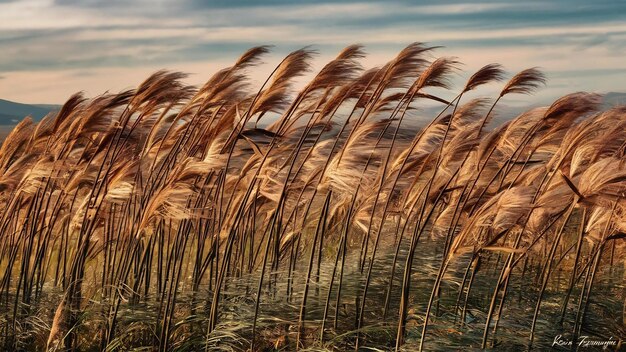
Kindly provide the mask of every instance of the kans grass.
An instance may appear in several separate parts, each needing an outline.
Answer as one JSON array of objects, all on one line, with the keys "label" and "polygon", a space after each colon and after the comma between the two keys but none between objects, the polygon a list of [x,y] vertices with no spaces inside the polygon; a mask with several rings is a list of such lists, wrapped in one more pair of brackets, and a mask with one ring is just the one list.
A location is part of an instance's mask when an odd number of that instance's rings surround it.
[{"label": "kans grass", "polygon": [[[477,71],[459,88],[450,84],[460,65],[454,58],[435,58],[434,48],[415,42],[382,67],[365,70],[359,65],[365,54],[360,46],[349,46],[297,90],[293,80],[310,73],[311,49],[296,50],[284,58],[260,87],[250,87],[246,74],[257,67],[268,47],[253,47],[234,64],[216,73],[200,88],[183,84],[184,74],[160,71],[132,90],[87,99],[74,94],[60,110],[35,123],[27,117],[14,128],[0,149],[0,346],[7,350],[236,350],[357,350],[546,349],[558,335],[571,340],[581,336],[613,342],[610,349],[620,349],[625,334],[626,106],[601,111],[600,96],[581,92],[561,97],[550,106],[533,109],[494,127],[492,121],[501,102],[516,94],[531,94],[545,83],[544,74],[532,67],[508,78],[500,65],[490,64]],[[495,97],[470,100],[465,96],[488,85],[501,91]],[[422,125],[424,106],[439,110]]]}]

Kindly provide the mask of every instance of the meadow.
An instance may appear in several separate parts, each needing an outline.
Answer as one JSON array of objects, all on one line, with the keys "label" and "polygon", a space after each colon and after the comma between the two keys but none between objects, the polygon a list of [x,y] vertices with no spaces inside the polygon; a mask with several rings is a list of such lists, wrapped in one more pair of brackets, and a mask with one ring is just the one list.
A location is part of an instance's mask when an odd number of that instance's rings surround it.
[{"label": "meadow", "polygon": [[[606,344],[589,348],[621,349],[626,332],[626,197],[626,106],[603,110],[599,94],[576,92],[493,125],[501,104],[515,95],[532,95],[546,83],[545,75],[535,67],[509,75],[500,64],[489,64],[470,74],[462,85],[451,84],[462,73],[458,59],[436,56],[436,48],[414,42],[382,67],[363,69],[364,49],[357,45],[347,47],[317,72],[310,72],[314,51],[306,48],[289,53],[259,86],[250,83],[249,72],[258,68],[269,47],[254,47],[199,87],[185,85],[183,73],[159,71],[131,90],[89,98],[77,93],[58,111],[35,123],[27,117],[12,130],[0,148],[0,347],[6,350],[91,351],[218,351],[370,351],[526,350],[575,350],[581,346],[559,342],[584,340]],[[481,97],[484,88],[498,88],[495,96]],[[293,85],[305,75],[310,78],[300,88]],[[435,106],[438,114],[423,116]]]}]

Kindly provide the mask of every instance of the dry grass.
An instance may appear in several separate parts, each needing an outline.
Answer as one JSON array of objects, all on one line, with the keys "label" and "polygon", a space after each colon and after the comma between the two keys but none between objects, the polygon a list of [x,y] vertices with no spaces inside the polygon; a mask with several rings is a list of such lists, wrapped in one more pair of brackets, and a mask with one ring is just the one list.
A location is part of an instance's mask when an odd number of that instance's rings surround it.
[{"label": "dry grass", "polygon": [[[472,75],[458,93],[449,82],[459,63],[449,58],[433,59],[434,48],[415,42],[382,67],[363,71],[359,61],[365,55],[360,45],[346,48],[298,91],[292,90],[293,79],[307,73],[314,52],[305,48],[287,55],[261,87],[251,88],[244,73],[258,65],[267,47],[249,49],[234,65],[218,72],[199,88],[184,85],[182,73],[159,71],[133,90],[86,99],[79,94],[70,98],[60,111],[36,124],[26,118],[8,135],[0,151],[0,306],[0,341],[5,349],[112,350],[146,347],[159,350],[336,349],[371,347],[400,350],[498,346],[508,339],[511,346],[532,345],[554,311],[565,332],[577,337],[593,317],[602,327],[594,336],[624,338],[624,325],[612,326],[591,294],[596,287],[623,295],[626,164],[626,107],[600,112],[597,94],[571,93],[548,107],[531,110],[490,131],[485,130],[502,100],[513,94],[530,94],[546,81],[536,68],[517,73],[507,83],[501,65],[489,64]],[[442,112],[417,131],[409,127],[424,103],[439,104]],[[463,100],[465,94],[489,84],[503,86],[496,99]],[[446,89],[455,96],[451,101],[428,93],[430,88]],[[624,298],[606,304],[624,311]],[[511,302],[516,290],[520,300]]]}]

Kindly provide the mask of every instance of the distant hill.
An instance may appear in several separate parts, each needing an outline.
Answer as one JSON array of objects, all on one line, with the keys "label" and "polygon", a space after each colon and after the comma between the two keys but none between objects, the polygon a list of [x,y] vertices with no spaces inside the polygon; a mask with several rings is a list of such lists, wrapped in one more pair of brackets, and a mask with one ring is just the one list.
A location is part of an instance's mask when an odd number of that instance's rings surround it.
[{"label": "distant hill", "polygon": [[[0,99],[0,126],[13,126],[27,116],[31,116],[35,121],[39,121],[50,112],[57,111],[61,108],[61,105],[49,104],[28,104],[18,103],[6,100]],[[499,110],[506,111],[506,116],[500,116],[496,115],[491,125],[497,125],[525,111],[531,107],[509,107],[502,105]],[[603,103],[605,109],[617,105],[626,105],[626,93],[614,92],[604,94]],[[422,115],[427,122],[440,111],[440,107],[431,107],[422,110]],[[417,125],[421,125],[425,121],[419,121]]]},{"label": "distant hill", "polygon": [[6,100],[0,99],[0,125],[4,126],[17,124],[20,121],[27,116],[31,116],[36,121],[41,120],[44,116],[53,111],[58,111],[61,107],[60,105],[44,104],[25,104],[13,102]]},{"label": "distant hill", "polygon": [[610,92],[604,95],[604,106],[609,107],[617,105],[626,105],[626,93]]}]

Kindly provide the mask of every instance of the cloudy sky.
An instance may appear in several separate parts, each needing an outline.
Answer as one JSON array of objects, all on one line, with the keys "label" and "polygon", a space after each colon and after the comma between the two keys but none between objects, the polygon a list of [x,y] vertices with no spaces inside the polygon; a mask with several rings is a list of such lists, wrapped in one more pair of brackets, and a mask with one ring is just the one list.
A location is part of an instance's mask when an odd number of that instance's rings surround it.
[{"label": "cloudy sky", "polygon": [[435,55],[455,56],[464,63],[463,69],[468,73],[487,63],[500,62],[511,73],[527,67],[539,66],[548,74],[549,84],[535,99],[543,102],[569,92],[581,90],[603,92],[626,90],[626,1],[616,0],[479,1],[447,0],[434,2],[418,1],[332,1],[294,0],[246,1],[224,0],[0,0],[0,98],[29,103],[61,103],[72,93],[82,90],[90,96],[135,86],[153,71],[164,68],[191,73],[189,82],[199,84],[213,72],[232,63],[246,48],[261,44],[274,44],[273,54],[265,59],[269,67],[291,50],[310,44],[319,51],[319,64],[332,57],[342,48],[351,43],[364,43],[369,54],[363,63],[367,66],[380,65],[392,57],[404,46],[415,41],[444,46]]}]

